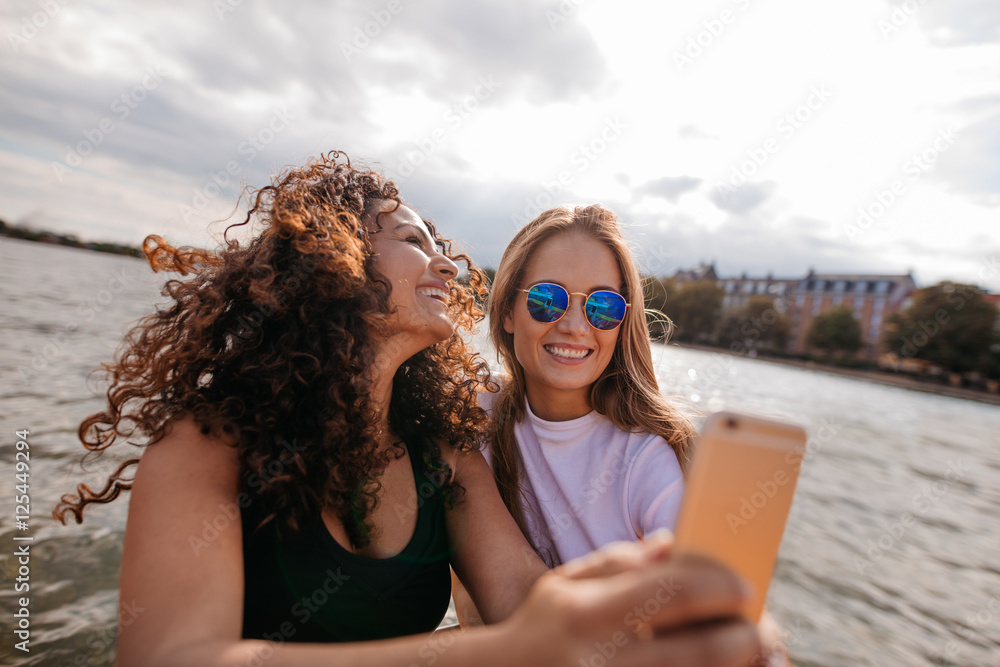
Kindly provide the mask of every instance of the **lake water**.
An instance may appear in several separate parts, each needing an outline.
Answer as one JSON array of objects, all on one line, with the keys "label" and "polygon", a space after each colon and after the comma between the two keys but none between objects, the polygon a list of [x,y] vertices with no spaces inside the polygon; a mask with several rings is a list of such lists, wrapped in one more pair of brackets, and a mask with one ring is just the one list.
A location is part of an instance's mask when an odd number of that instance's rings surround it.
[{"label": "lake water", "polygon": [[[722,354],[656,346],[658,372],[662,390],[705,412],[724,408],[792,419],[806,426],[811,436],[768,605],[784,628],[795,665],[1000,665],[1000,407],[927,394]],[[110,466],[133,452],[116,451],[86,475],[80,472],[76,430],[82,418],[103,407],[92,371],[111,359],[126,325],[144,315],[158,299],[162,276],[154,276],[142,260],[0,238],[0,499],[0,610],[0,665],[109,665],[113,663],[118,571],[128,498],[90,509],[85,525],[62,527],[48,516],[58,497],[83,480],[101,480]],[[22,593],[14,593],[18,564],[12,554],[24,536],[32,537],[30,571],[31,653],[15,650],[12,619]],[[31,514],[28,531],[18,530],[14,519],[16,430],[29,429]]]}]

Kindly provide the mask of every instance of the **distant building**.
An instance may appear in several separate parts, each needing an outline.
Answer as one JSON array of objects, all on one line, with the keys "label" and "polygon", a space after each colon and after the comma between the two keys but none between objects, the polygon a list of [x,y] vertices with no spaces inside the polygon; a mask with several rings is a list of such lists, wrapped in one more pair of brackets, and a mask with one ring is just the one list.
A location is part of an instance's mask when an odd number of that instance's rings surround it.
[{"label": "distant building", "polygon": [[707,280],[716,281],[718,280],[714,265],[714,263],[710,264],[700,263],[696,269],[690,270],[678,270],[671,278],[680,285],[686,282],[690,282]]},{"label": "distant building", "polygon": [[844,274],[817,274],[812,270],[803,278],[748,277],[745,273],[741,277],[718,278],[714,265],[700,264],[695,270],[677,270],[672,279],[681,286],[686,282],[702,280],[714,280],[724,293],[722,305],[723,312],[741,310],[754,296],[767,296],[774,300],[776,311],[789,318],[790,330],[786,351],[793,354],[804,354],[807,350],[805,341],[814,317],[838,306],[845,306],[851,309],[860,325],[863,344],[858,356],[874,361],[878,358],[884,324],[890,314],[910,306],[912,294],[916,288],[912,275]]},{"label": "distant building", "polygon": [[766,296],[776,299],[775,308],[779,313],[787,314],[786,305],[790,291],[801,281],[797,278],[775,279],[769,274],[764,278],[749,278],[745,272],[741,277],[720,279],[716,282],[724,291],[722,306],[723,311],[734,311],[746,306],[751,298],[755,296]]},{"label": "distant building", "polygon": [[851,309],[861,328],[862,347],[858,355],[876,361],[880,352],[879,346],[885,322],[892,313],[909,307],[912,301],[911,296],[917,287],[911,275],[845,274],[817,274],[812,271],[789,292],[789,315],[791,323],[791,330],[787,350],[795,354],[806,353],[806,337],[814,317],[838,306],[845,306]]}]

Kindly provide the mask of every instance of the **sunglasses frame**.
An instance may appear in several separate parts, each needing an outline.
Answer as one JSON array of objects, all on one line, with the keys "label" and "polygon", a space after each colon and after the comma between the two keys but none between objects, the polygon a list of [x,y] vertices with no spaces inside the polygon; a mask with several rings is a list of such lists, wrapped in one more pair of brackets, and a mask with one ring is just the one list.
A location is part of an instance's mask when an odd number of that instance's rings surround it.
[{"label": "sunglasses frame", "polygon": [[[631,304],[627,302],[624,296],[613,290],[598,289],[588,294],[580,292],[571,292],[563,286],[552,282],[540,282],[532,285],[526,289],[518,289],[518,291],[527,294],[533,289],[541,285],[553,285],[562,289],[567,293],[567,309],[558,317],[550,322],[545,322],[538,320],[532,315],[526,299],[526,307],[529,311],[529,315],[533,321],[545,324],[554,324],[563,318],[571,306],[571,300],[569,297],[576,295],[584,296],[583,307],[585,319],[592,328],[598,331],[614,331],[618,329],[624,321]],[[586,313],[586,305],[592,295],[603,292],[614,294],[621,298],[625,303],[626,310],[618,324],[609,329],[600,329],[592,323]]]}]

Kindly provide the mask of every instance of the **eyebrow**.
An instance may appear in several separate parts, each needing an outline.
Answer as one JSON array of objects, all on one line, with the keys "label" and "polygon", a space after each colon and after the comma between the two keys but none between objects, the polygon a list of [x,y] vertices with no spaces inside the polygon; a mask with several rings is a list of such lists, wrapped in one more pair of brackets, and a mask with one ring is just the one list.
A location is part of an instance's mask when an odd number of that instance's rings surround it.
[{"label": "eyebrow", "polygon": [[[620,293],[623,288],[604,285],[596,286],[582,293],[590,294],[596,291],[611,291]],[[562,286],[568,290],[564,285],[558,281],[549,279],[543,279],[532,282],[528,287],[541,283],[550,283]]]}]

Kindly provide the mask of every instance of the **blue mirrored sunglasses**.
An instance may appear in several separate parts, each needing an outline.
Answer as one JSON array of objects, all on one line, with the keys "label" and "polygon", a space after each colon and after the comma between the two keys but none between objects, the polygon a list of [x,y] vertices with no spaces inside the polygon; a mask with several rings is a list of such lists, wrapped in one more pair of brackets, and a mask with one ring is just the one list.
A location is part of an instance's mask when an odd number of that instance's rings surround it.
[{"label": "blue mirrored sunglasses", "polygon": [[564,287],[553,283],[539,283],[527,289],[518,290],[527,294],[526,304],[531,317],[538,322],[551,323],[558,321],[568,310],[570,295],[586,296],[584,308],[586,318],[590,325],[596,329],[604,331],[616,329],[625,318],[626,310],[630,306],[622,295],[612,291],[604,290],[595,291],[589,294],[568,292]]}]

